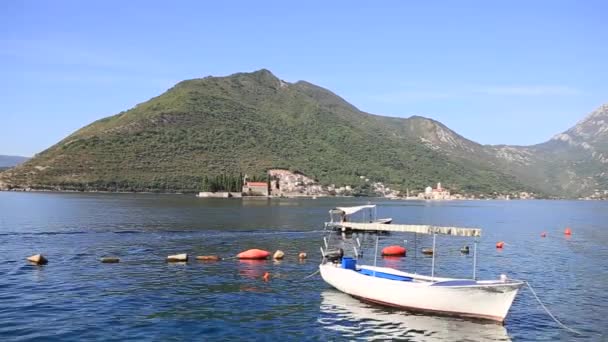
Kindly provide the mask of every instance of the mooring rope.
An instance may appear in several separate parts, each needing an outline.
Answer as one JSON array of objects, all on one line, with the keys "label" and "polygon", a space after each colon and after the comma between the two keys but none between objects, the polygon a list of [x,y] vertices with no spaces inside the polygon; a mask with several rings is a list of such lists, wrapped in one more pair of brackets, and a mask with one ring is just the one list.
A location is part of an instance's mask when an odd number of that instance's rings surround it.
[{"label": "mooring rope", "polygon": [[541,306],[552,319],[561,327],[569,331],[579,335],[582,335],[582,333],[567,326],[557,319],[542,302],[530,284],[526,281],[525,282],[525,283],[530,290],[533,295]]},{"label": "mooring rope", "polygon": [[302,280],[305,280],[319,273],[320,271],[319,269],[317,270],[313,273],[303,278]]}]

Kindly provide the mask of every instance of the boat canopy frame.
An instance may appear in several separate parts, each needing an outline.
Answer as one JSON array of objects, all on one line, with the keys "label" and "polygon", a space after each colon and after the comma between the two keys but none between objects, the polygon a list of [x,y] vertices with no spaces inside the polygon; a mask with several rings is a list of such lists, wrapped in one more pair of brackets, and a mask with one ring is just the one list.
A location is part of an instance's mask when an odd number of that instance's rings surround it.
[{"label": "boat canopy frame", "polygon": [[[334,219],[334,215],[339,215],[343,218],[345,217],[349,217],[357,213],[361,212],[365,213],[365,211],[369,210],[370,218],[371,221],[375,221],[377,214],[377,205],[368,204],[368,205],[355,206],[349,207],[337,207],[329,210],[330,218],[330,223],[335,223]],[[343,222],[341,219],[339,222]]]},{"label": "boat canopy frame", "polygon": [[[432,258],[431,273],[431,279],[435,278],[436,239],[437,234],[442,235],[465,237],[470,237],[474,238],[472,279],[476,281],[477,271],[477,248],[478,240],[481,236],[481,228],[453,227],[445,227],[429,225],[407,225],[399,224],[385,225],[377,223],[366,223],[344,222],[339,224],[345,228],[362,231],[372,231],[383,232],[388,231],[406,233],[414,233],[415,238],[414,240],[416,245],[417,239],[417,234],[427,234],[433,236]],[[374,266],[377,266],[378,248],[379,237],[377,234],[376,239],[374,257]],[[325,248],[328,249],[328,242],[324,237]],[[360,256],[355,246],[355,257]],[[415,258],[417,253],[417,247],[415,246]],[[322,246],[321,253],[325,255]],[[361,248],[360,242],[359,247]]]},{"label": "boat canopy frame", "polygon": [[[375,222],[368,223],[344,221],[344,217],[369,209],[373,216],[372,221],[376,220],[376,205],[369,204],[367,205],[348,207],[337,207],[329,210],[331,221],[325,224],[326,228],[329,224],[333,224],[343,228],[342,230],[348,229],[356,231],[371,232],[390,232],[411,233],[415,233],[415,243],[417,240],[417,234],[425,234],[433,236],[433,248],[431,274],[431,278],[435,278],[436,236],[443,235],[465,237],[470,237],[474,238],[473,263],[473,279],[476,280],[477,258],[477,248],[478,240],[481,236],[482,232],[480,228],[465,227],[445,226],[402,224],[392,224],[388,225]],[[378,250],[378,242],[379,236],[376,236],[376,245],[374,259],[374,266],[376,266]],[[339,215],[343,218],[339,223],[334,221],[334,215]],[[328,243],[324,237],[325,248],[328,249]],[[355,254],[357,258],[359,253],[355,246]],[[322,255],[325,255],[322,246],[321,248]]]},{"label": "boat canopy frame", "polygon": [[[458,235],[456,236],[474,237],[473,259],[472,280],[477,280],[477,252],[478,236],[466,235]],[[435,277],[436,251],[436,240],[437,234],[433,233],[432,251],[433,251],[432,255],[431,274],[430,278],[434,281]],[[374,267],[377,267],[378,249],[379,240],[380,236],[376,235],[375,247],[374,256]],[[417,232],[410,232],[415,234],[415,245],[417,241]],[[414,258],[416,258],[417,250],[414,246],[415,251]],[[358,257],[357,251],[355,247],[355,257]],[[324,250],[321,248],[322,254]],[[373,275],[375,276],[375,270]],[[464,229],[463,227],[459,229]],[[327,247],[327,241],[326,244]]]},{"label": "boat canopy frame", "polygon": [[344,227],[355,230],[366,231],[397,232],[410,233],[434,235],[446,235],[468,237],[481,237],[482,230],[480,228],[458,227],[439,226],[429,225],[418,225],[392,224],[388,225],[377,223],[344,222],[340,224]]}]

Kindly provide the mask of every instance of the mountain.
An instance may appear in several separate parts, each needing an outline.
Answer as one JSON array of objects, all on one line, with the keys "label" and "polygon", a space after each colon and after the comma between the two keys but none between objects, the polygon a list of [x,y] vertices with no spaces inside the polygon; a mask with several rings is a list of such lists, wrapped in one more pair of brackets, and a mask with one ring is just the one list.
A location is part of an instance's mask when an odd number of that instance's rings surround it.
[{"label": "mountain", "polygon": [[0,186],[51,189],[163,191],[198,191],[204,177],[225,173],[259,175],[269,168],[281,167],[300,171],[324,183],[353,184],[358,181],[360,175],[395,186],[417,190],[440,181],[455,191],[467,193],[501,193],[535,189],[497,167],[498,159],[489,157],[488,148],[463,138],[436,121],[418,116],[405,119],[375,115],[363,112],[328,90],[304,81],[289,83],[281,80],[265,69],[250,73],[239,73],[224,77],[208,77],[180,82],[163,94],[124,112],[102,119],[82,128],[20,166],[0,174]]},{"label": "mountain", "polygon": [[[526,183],[535,185],[546,192],[563,196],[586,196],[595,192],[608,190],[608,105],[603,105],[565,132],[558,134],[545,143],[527,147],[511,147],[513,156],[520,159],[520,163],[510,163],[507,171]],[[509,163],[502,163],[505,167]]]},{"label": "mountain", "polygon": [[608,127],[608,105],[603,105],[583,119],[572,128],[561,134],[557,135],[550,140],[563,143],[569,146],[582,148],[589,151],[597,159],[605,163],[608,159]]},{"label": "mountain", "polygon": [[16,156],[0,155],[0,168],[8,168],[13,167],[22,163],[29,159],[28,157]]},{"label": "mountain", "polygon": [[421,142],[434,149],[448,155],[452,158],[500,170],[515,177],[518,181],[542,192],[553,196],[570,197],[587,196],[608,190],[608,105],[603,105],[565,132],[557,135],[545,143],[529,146],[489,145],[481,145],[463,138],[440,123],[427,119],[420,119],[419,127],[416,131]]}]

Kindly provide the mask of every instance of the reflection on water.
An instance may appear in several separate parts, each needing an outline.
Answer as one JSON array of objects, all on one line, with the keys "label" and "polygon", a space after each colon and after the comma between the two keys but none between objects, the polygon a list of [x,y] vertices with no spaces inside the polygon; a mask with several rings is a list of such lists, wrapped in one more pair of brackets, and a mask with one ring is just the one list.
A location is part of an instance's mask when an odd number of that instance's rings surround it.
[{"label": "reflection on water", "polygon": [[478,322],[457,318],[422,315],[405,312],[368,304],[360,301],[334,289],[322,291],[321,296],[320,314],[318,321],[324,328],[338,333],[342,336],[349,339],[371,338],[380,340],[395,339],[411,341],[510,341],[507,331],[502,325],[490,322]]},{"label": "reflection on water", "polygon": [[261,279],[267,268],[264,266],[269,262],[266,260],[242,259],[238,260],[238,271],[239,275],[245,278],[250,279]]}]

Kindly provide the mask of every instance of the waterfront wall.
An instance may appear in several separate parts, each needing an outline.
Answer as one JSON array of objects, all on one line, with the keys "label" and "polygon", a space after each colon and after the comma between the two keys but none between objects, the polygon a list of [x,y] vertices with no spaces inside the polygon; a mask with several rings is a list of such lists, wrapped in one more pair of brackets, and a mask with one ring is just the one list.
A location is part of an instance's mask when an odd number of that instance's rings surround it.
[{"label": "waterfront wall", "polygon": [[240,198],[242,197],[242,193],[240,192],[199,192],[196,197],[205,198]]}]

